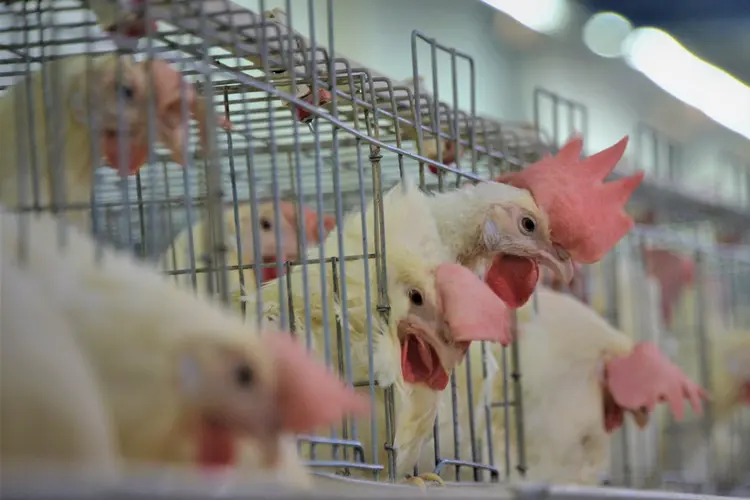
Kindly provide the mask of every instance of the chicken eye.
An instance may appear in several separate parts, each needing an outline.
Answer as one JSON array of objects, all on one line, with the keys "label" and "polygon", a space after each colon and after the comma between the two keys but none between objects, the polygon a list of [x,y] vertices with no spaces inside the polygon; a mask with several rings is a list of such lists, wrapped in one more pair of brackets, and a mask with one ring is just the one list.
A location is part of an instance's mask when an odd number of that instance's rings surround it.
[{"label": "chicken eye", "polygon": [[417,306],[422,306],[424,302],[422,294],[419,290],[415,289],[411,289],[409,292],[409,298],[412,303],[413,304]]},{"label": "chicken eye", "polygon": [[520,227],[522,231],[528,234],[533,233],[536,229],[536,222],[532,218],[528,217],[523,217],[520,222]]},{"label": "chicken eye", "polygon": [[134,91],[132,87],[127,85],[124,85],[120,87],[120,91],[122,95],[125,99],[130,100],[132,99],[134,95]]},{"label": "chicken eye", "polygon": [[272,227],[272,225],[270,221],[266,218],[261,218],[259,222],[260,222],[260,226],[263,231],[270,231]]},{"label": "chicken eye", "polygon": [[246,364],[242,364],[236,368],[234,374],[237,385],[243,388],[247,388],[251,386],[254,380],[254,374],[252,369]]}]

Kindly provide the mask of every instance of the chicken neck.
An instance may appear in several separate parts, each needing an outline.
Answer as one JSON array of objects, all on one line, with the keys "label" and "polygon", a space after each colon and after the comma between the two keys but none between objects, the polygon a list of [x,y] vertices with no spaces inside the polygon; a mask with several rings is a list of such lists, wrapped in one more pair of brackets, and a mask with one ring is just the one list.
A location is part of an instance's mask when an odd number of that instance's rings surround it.
[{"label": "chicken neck", "polygon": [[[474,186],[469,185],[454,191],[437,194],[429,199],[430,210],[436,221],[441,239],[449,250],[451,254],[460,264],[473,268],[483,260],[489,257],[482,241],[483,228],[490,206],[494,203],[501,203],[502,199],[488,199],[488,194],[497,194],[489,192],[488,184],[481,184]],[[516,189],[508,186],[511,191]]]}]

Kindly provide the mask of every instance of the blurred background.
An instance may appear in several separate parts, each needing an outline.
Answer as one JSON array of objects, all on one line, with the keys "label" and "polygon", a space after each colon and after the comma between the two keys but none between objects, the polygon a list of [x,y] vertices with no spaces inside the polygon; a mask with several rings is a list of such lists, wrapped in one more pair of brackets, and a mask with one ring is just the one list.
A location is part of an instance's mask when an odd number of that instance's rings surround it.
[{"label": "blurred background", "polygon": [[[650,209],[665,204],[656,221],[681,229],[689,222],[689,232],[707,240],[745,241],[750,227],[750,71],[750,4],[744,0],[686,0],[660,3],[643,0],[489,0],[485,1],[419,0],[334,0],[331,31],[336,53],[398,84],[410,85],[416,71],[426,90],[448,105],[470,114],[474,105],[476,114],[500,123],[517,137],[525,128],[538,128],[543,150],[554,149],[574,131],[584,131],[586,152],[599,150],[630,134],[631,141],[619,171],[641,168],[648,172],[647,186],[638,192]],[[87,28],[80,23],[94,19],[76,0],[57,0],[53,12],[49,0],[38,2],[43,11],[26,22],[57,23],[64,28],[43,36],[67,42],[45,50],[47,55],[80,52]],[[292,0],[287,22],[305,38],[314,32],[319,46],[329,49],[329,14],[326,1]],[[125,182],[134,199],[140,189],[135,178],[120,182],[110,169],[102,168],[96,183],[101,202],[119,200]],[[172,192],[183,191],[183,171],[169,161],[146,188],[164,194],[172,182]],[[466,59],[459,59],[453,72],[449,52],[437,51],[433,60],[430,44],[412,41],[413,29],[472,58],[474,78]],[[20,43],[19,14],[0,4],[0,25],[7,27],[0,41]],[[20,74],[17,53],[0,50],[0,89],[12,82]],[[341,181],[346,205],[349,191],[357,198],[358,175],[353,158],[342,157]],[[236,3],[256,12],[287,7],[285,0],[241,0]],[[384,185],[393,184],[400,174],[394,156],[383,158]],[[272,182],[270,163],[258,157],[255,169],[265,187]],[[156,41],[155,46],[174,62],[186,57]],[[191,172],[187,183],[192,192],[200,191],[199,173]],[[112,210],[103,218],[108,226],[125,224]],[[306,193],[313,193],[315,177],[305,168]],[[99,50],[111,50],[111,41],[101,39],[93,45]],[[132,220],[134,244],[139,244],[138,227]],[[176,35],[175,43],[188,43],[190,36]],[[26,53],[41,55],[45,49],[34,47]],[[241,150],[244,139],[235,137],[234,146]],[[31,40],[39,40],[40,30],[31,32]],[[312,162],[312,156],[304,154],[301,162]],[[293,190],[290,182],[281,192]],[[176,227],[184,225],[177,214]],[[330,196],[332,186],[323,186]]]}]

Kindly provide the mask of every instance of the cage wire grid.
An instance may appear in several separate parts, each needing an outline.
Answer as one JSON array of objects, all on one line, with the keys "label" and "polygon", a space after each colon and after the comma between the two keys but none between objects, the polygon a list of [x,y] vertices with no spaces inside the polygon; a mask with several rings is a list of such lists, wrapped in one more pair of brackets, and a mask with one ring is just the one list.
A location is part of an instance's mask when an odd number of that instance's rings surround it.
[{"label": "cage wire grid", "polygon": [[[275,11],[264,20],[244,10],[226,11],[226,2],[203,2],[201,13],[194,10],[176,13],[180,23],[189,24],[199,18],[204,26],[209,21],[218,25],[217,33],[232,25],[232,33],[243,33],[256,51],[243,52],[241,44],[233,40],[236,55],[214,47],[218,43],[227,45],[227,41],[214,39],[208,48],[205,37],[188,36],[182,29],[162,26],[157,38],[151,44],[160,58],[181,62],[192,56],[194,69],[185,70],[186,79],[201,88],[200,77],[210,73],[219,80],[213,83],[216,108],[223,109],[235,125],[231,133],[216,139],[221,158],[222,200],[226,205],[250,200],[255,207],[260,200],[258,184],[271,183],[273,193],[264,197],[278,201],[283,195],[301,191],[300,173],[314,161],[314,193],[319,209],[333,205],[339,222],[345,208],[344,192],[364,209],[365,191],[380,192],[400,177],[404,157],[420,158],[399,148],[404,132],[397,129],[401,123],[405,131],[415,130],[415,121],[408,122],[402,115],[414,112],[415,102],[410,88],[404,87],[399,96],[389,80],[340,58],[328,60],[324,49],[305,51],[305,41],[290,32],[281,35],[278,20],[282,13]],[[166,165],[167,155],[163,149],[156,149],[161,165],[148,165],[124,188],[108,167],[99,168],[95,190],[96,210],[104,212],[104,236],[121,246],[132,247],[139,244],[141,256],[151,256],[150,248],[162,249],[179,229],[144,220],[146,212],[153,215],[158,206],[157,217],[171,219],[169,226],[181,225],[173,207],[193,198],[197,205],[210,198],[207,175],[211,168],[183,170],[174,164]],[[28,18],[24,31],[54,24],[53,36],[40,37],[37,44],[30,44],[40,53],[29,56],[28,41],[7,46],[12,53],[28,51],[6,62],[28,66],[24,70],[8,72],[4,76],[17,77],[29,72],[28,64],[59,58],[59,52],[76,53],[81,51],[69,45],[81,42],[81,35],[66,39],[64,33],[81,23],[50,23],[50,19],[38,16],[38,25],[29,26]],[[295,112],[299,107],[316,115],[321,113],[314,106],[279,89],[293,91],[310,83],[314,87],[327,87],[341,101],[325,119],[317,118],[309,133],[279,104],[287,101]],[[463,117],[463,134],[474,146],[476,134],[466,126],[477,121],[454,109],[454,115]],[[381,177],[381,148],[390,151],[390,177],[385,183]],[[363,175],[361,145],[368,142],[372,176]],[[475,147],[471,156],[483,155],[507,162],[508,155]],[[280,173],[283,154],[288,165],[297,164],[297,173],[291,169],[285,187]],[[421,114],[430,117],[433,106],[429,96],[421,96]],[[361,446],[350,440],[335,440],[334,457],[338,447],[351,446],[361,454]],[[356,160],[356,181],[343,181],[339,171],[355,170],[351,165]],[[328,79],[305,75],[311,71],[325,76],[334,67],[335,90]],[[443,103],[440,125],[445,129],[450,119],[450,109]],[[321,190],[323,173],[333,176],[333,189]],[[51,12],[73,12],[73,5],[56,3]],[[414,40],[422,39],[433,47],[448,50],[425,36],[415,33]],[[497,128],[483,135],[485,143],[491,148]],[[49,45],[66,48],[51,56],[42,53]],[[470,467],[479,465],[464,461],[456,454],[453,463]],[[165,243],[149,242],[149,234],[163,236]],[[425,126],[418,134],[419,141],[431,131]],[[311,65],[307,58],[311,53],[320,54]],[[312,448],[326,441],[310,438]],[[180,180],[184,194],[175,196],[171,191],[179,191]],[[333,464],[366,466],[334,460]],[[192,126],[191,138],[194,143],[197,130]],[[313,175],[308,175],[304,180],[313,185]],[[88,46],[86,52],[102,53],[105,49],[91,51]],[[328,172],[321,172],[321,165],[328,165]],[[337,261],[330,260],[334,274]],[[455,138],[458,125],[452,127]],[[387,303],[378,306],[387,311]],[[238,167],[244,156],[245,165]],[[460,56],[473,64],[468,56]],[[123,191],[129,200],[122,200]],[[186,3],[179,8],[190,9]]]},{"label": "cage wire grid", "polygon": [[[565,136],[556,116],[551,134],[523,124],[505,124],[475,115],[473,59],[415,30],[412,37],[413,79],[400,84],[330,51],[330,40],[311,41],[294,32],[281,9],[259,16],[228,1],[150,3],[150,14],[160,19],[159,31],[150,41],[152,55],[175,63],[202,94],[211,94],[214,115],[228,114],[234,130],[214,135],[216,157],[197,168],[184,168],[171,161],[165,149],[156,146],[156,162],[144,167],[134,178],[122,180],[106,165],[97,170],[94,191],[98,225],[93,229],[102,237],[151,259],[161,254],[180,231],[196,222],[184,205],[205,209],[205,217],[223,227],[225,212],[210,204],[211,194],[220,195],[220,205],[252,204],[254,211],[262,201],[293,199],[315,204],[318,211],[335,212],[338,223],[349,209],[363,209],[368,201],[381,202],[379,193],[398,182],[405,171],[417,171],[422,188],[437,191],[460,185],[462,179],[486,179],[552,152]],[[85,34],[91,29],[92,17],[75,1],[41,2],[53,18],[36,15],[38,23],[8,30],[12,41],[4,47],[2,77],[6,86],[42,62],[82,51],[96,53],[112,50],[101,36],[92,45]],[[469,112],[460,111],[455,93],[451,105],[426,92],[417,54],[417,44],[426,44],[432,54],[433,89],[437,89],[436,52],[449,54],[454,75],[461,60],[468,66],[472,96]],[[327,438],[306,438],[308,446],[332,446],[334,458],[339,447],[345,459],[317,465],[330,469],[361,469],[380,474],[385,464],[365,463],[363,446],[347,437],[349,424]],[[506,447],[503,472],[496,463],[485,465],[461,458],[436,457],[436,466],[456,465],[508,476],[525,468],[522,455],[512,460]],[[343,260],[375,259],[382,268],[386,263],[383,227],[374,230],[380,252],[337,259],[306,260],[305,265],[330,264],[330,273],[344,272]],[[539,88],[535,103],[546,97],[572,110],[568,128],[585,132],[589,124],[585,107]],[[432,158],[425,156],[428,143],[438,136],[443,144],[456,141],[468,152],[458,157],[453,166],[443,165],[443,149],[439,143]],[[515,345],[503,356],[503,373],[517,380],[517,354]],[[673,235],[679,249],[714,255],[717,250]],[[52,26],[53,37],[18,43],[20,31],[39,32],[41,26]],[[388,305],[383,293],[383,276],[378,273],[378,314],[387,317]],[[334,94],[333,103],[319,107],[319,88]],[[748,265],[741,255],[726,253],[733,266]],[[297,118],[300,111],[315,117],[308,126]],[[445,174],[435,177],[424,170],[430,164]],[[197,141],[198,127],[190,126],[191,144]],[[360,458],[348,461],[347,448]],[[337,325],[346,330],[345,321],[337,316]],[[45,53],[50,46],[56,47],[54,56]],[[393,403],[385,409],[393,419]],[[350,365],[350,360],[338,360],[339,366]],[[514,385],[515,396],[520,396],[520,384]],[[747,276],[747,270],[728,274]],[[353,382],[357,384],[373,384],[373,380]],[[3,15],[18,19],[6,9]],[[543,120],[535,111],[537,125]],[[512,402],[497,402],[507,408]],[[290,262],[288,268],[304,263]],[[206,257],[210,269],[212,257]]]}]

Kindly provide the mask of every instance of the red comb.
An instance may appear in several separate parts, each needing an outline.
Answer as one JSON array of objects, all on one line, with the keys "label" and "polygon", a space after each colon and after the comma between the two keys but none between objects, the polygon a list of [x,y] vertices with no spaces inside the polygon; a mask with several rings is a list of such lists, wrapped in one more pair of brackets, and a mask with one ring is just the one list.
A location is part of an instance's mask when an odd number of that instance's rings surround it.
[{"label": "red comb", "polygon": [[628,141],[627,136],[614,145],[587,158],[580,159],[583,142],[581,136],[573,136],[556,156],[549,156],[521,171],[501,176],[497,181],[530,191],[539,207],[545,211],[549,219],[552,239],[569,253],[574,260],[584,263],[598,262],[632,227],[634,220],[624,212],[624,207],[635,189],[640,185],[644,175],[642,171],[616,181],[604,183],[604,179],[610,174],[624,154]]},{"label": "red comb", "polygon": [[645,250],[643,256],[647,273],[658,280],[661,288],[661,309],[663,318],[667,327],[671,326],[674,309],[684,288],[692,284],[695,278],[695,262],[690,258],[665,249],[657,248],[650,248]]}]

